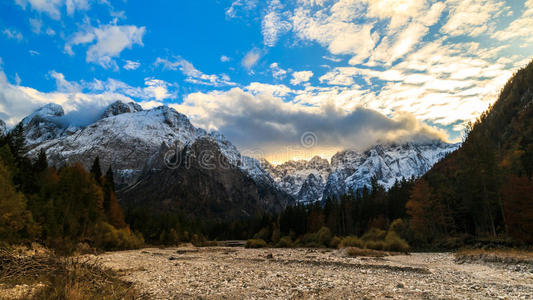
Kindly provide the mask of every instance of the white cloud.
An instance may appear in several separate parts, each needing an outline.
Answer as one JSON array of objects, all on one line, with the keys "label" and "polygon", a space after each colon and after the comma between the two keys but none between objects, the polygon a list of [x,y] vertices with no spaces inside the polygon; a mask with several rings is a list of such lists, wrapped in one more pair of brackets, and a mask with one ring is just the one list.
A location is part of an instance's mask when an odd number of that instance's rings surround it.
[{"label": "white cloud", "polygon": [[83,11],[89,9],[91,0],[15,0],[16,3],[24,9],[25,9],[29,6],[31,9],[39,12],[48,14],[52,18],[58,20],[61,18],[61,8],[66,7],[67,14],[73,15],[75,11]]},{"label": "white cloud", "polygon": [[287,71],[279,67],[278,63],[273,63],[270,65],[270,69],[274,78],[279,80],[283,80],[286,76],[287,75]]},{"label": "white cloud", "polygon": [[412,17],[418,17],[426,8],[426,0],[365,0],[368,4],[368,9],[367,16],[372,18],[373,17],[381,19],[390,19],[389,29],[393,30],[397,29],[407,24]]},{"label": "white cloud", "polygon": [[56,34],[56,33],[53,29],[49,28],[46,30],[46,34],[50,36],[52,36]]},{"label": "white cloud", "polygon": [[40,19],[30,18],[29,23],[31,28],[34,33],[39,34],[41,33],[42,23],[42,22]]},{"label": "white cloud", "polygon": [[238,88],[234,88],[228,91],[215,91],[207,93],[194,93],[185,97],[183,104],[170,105],[187,114],[195,125],[208,129],[219,130],[242,150],[253,149],[260,149],[268,155],[300,146],[300,138],[304,132],[313,132],[318,138],[318,144],[312,151],[316,153],[332,147],[337,151],[343,149],[362,149],[379,141],[405,141],[439,139],[446,138],[442,132],[431,128],[416,120],[412,115],[404,113],[397,114],[390,118],[373,110],[357,107],[348,111],[336,105],[334,101],[324,102],[319,106],[311,107],[286,100],[269,92],[254,93]]},{"label": "white cloud", "polygon": [[336,11],[325,8],[318,11],[312,11],[310,8],[300,7],[296,9],[292,18],[293,26],[293,30],[300,39],[306,40],[315,41],[326,47],[333,54],[348,54],[353,56],[349,63],[353,64],[357,64],[362,62],[371,55],[371,50],[376,46],[377,37],[372,34],[373,24],[356,24],[352,22],[354,18],[361,15],[364,11],[362,6],[350,6],[349,10],[345,9]]},{"label": "white cloud", "polygon": [[84,31],[76,33],[65,46],[66,53],[73,54],[72,46],[84,44],[91,44],[87,51],[86,61],[98,64],[105,68],[113,67],[116,69],[118,68],[114,58],[119,57],[121,52],[126,49],[130,49],[135,45],[143,46],[142,39],[146,31],[146,27],[139,27],[132,25],[102,25],[95,27],[90,26]]},{"label": "white cloud", "polygon": [[18,31],[14,29],[5,28],[2,33],[9,39],[11,39],[15,40],[19,42],[23,40],[23,35]]},{"label": "white cloud", "polygon": [[389,65],[411,51],[415,46],[419,45],[420,40],[426,35],[429,30],[426,26],[419,23],[410,23],[405,29],[395,36],[393,41],[390,40],[388,36],[383,39],[372,55],[371,60],[371,64],[377,61],[383,62]]},{"label": "white cloud", "polygon": [[40,55],[40,52],[39,52],[35,50],[30,50],[28,51],[31,56],[35,56]]},{"label": "white cloud", "polygon": [[498,31],[493,34],[492,37],[501,41],[505,41],[516,38],[522,38],[525,42],[529,43],[533,43],[533,36],[532,32],[533,24],[533,0],[528,0],[524,5],[524,9],[522,15],[518,18],[509,24],[510,25],[506,28]]},{"label": "white cloud", "polygon": [[267,12],[262,21],[262,32],[264,39],[264,44],[269,47],[273,47],[276,43],[280,35],[281,35],[291,30],[291,25],[289,21],[285,20],[287,14],[281,13],[283,6],[279,0],[270,0]]},{"label": "white cloud", "polygon": [[169,84],[166,82],[162,80],[151,78],[147,78],[145,79],[145,83],[146,87],[143,90],[149,97],[154,99],[157,101],[162,101],[166,99],[171,99],[176,98],[176,95],[172,94],[169,93],[168,88]]},{"label": "white cloud", "polygon": [[241,63],[246,69],[251,70],[253,67],[259,60],[261,56],[261,53],[259,49],[254,48],[248,52],[242,60]]},{"label": "white cloud", "polygon": [[299,85],[299,84],[304,82],[308,82],[314,74],[313,73],[312,71],[300,71],[296,72],[293,72],[292,75],[291,84],[295,85]]},{"label": "white cloud", "polygon": [[463,35],[478,36],[488,31],[492,31],[494,19],[502,13],[505,3],[504,1],[496,0],[449,0],[446,2],[449,12],[449,18],[447,22],[441,29],[442,32],[453,36]]},{"label": "white cloud", "polygon": [[220,61],[223,62],[228,62],[232,59],[231,58],[225,55],[223,55],[220,57]]},{"label": "white cloud", "polygon": [[153,65],[159,66],[161,65],[164,70],[174,70],[172,71],[180,70],[186,77],[186,81],[191,83],[205,85],[216,86],[220,86],[235,85],[232,81],[231,83],[229,76],[224,74],[220,75],[211,75],[205,74],[199,70],[195,68],[193,64],[186,60],[182,58],[178,58],[174,61],[169,60],[158,57]]},{"label": "white cloud", "polygon": [[226,16],[230,18],[234,18],[238,16],[239,12],[244,12],[246,13],[256,8],[258,0],[234,0],[231,5],[227,8],[225,12]]},{"label": "white cloud", "polygon": [[32,88],[13,84],[8,81],[4,72],[0,69],[0,119],[3,119],[10,126],[14,126],[23,118],[45,104],[54,103],[62,105],[68,117],[75,118],[74,122],[79,125],[86,124],[99,116],[104,107],[116,100],[129,101],[133,101],[131,98],[123,94],[106,91],[97,93],[84,93],[76,88],[81,88],[81,85],[67,82],[60,73],[52,72],[49,74],[55,79],[58,84],[58,90],[53,92],[45,93]]},{"label": "white cloud", "polygon": [[127,60],[126,60],[124,65],[123,68],[127,70],[135,70],[139,68],[140,67],[140,63],[135,61]]}]

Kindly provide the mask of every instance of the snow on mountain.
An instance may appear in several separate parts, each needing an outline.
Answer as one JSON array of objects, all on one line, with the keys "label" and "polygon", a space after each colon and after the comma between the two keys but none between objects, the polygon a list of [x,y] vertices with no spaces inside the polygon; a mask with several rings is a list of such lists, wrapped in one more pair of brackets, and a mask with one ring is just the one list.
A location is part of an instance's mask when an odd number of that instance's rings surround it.
[{"label": "snow on mountain", "polygon": [[[277,166],[273,166],[269,164],[265,164],[265,168],[269,171],[279,188],[296,198],[298,201],[305,202],[313,202],[321,199],[324,186],[331,171],[331,167],[328,161],[317,156],[315,156],[309,161],[302,160],[298,161],[289,161]],[[320,196],[315,200],[315,196],[320,194]],[[301,188],[305,185],[304,189]]]},{"label": "snow on mountain", "polygon": [[388,189],[393,186],[396,181],[404,178],[419,177],[426,173],[430,168],[447,154],[457,149],[459,145],[436,141],[434,142],[420,144],[414,143],[408,143],[400,145],[377,145],[362,153],[351,151],[338,152],[332,159],[332,172],[329,177],[324,190],[324,197],[333,196],[363,189],[366,185],[369,189],[372,177],[376,177],[379,184]]},{"label": "snow on mountain", "polygon": [[116,101],[107,107],[107,108],[104,112],[101,117],[101,119],[127,113],[139,112],[143,110],[141,106],[139,104],[132,102],[126,104],[121,101]]},{"label": "snow on mountain", "polygon": [[169,107],[163,106],[147,110],[134,103],[127,104],[117,101],[110,105],[99,120],[83,128],[79,128],[65,123],[64,112],[61,106],[53,104],[46,105],[23,120],[30,156],[36,156],[40,150],[45,150],[50,163],[58,166],[79,162],[89,168],[97,155],[104,169],[112,166],[117,176],[117,183],[123,187],[133,184],[142,173],[149,160],[160,151],[163,145],[167,148],[176,147],[180,149],[193,143],[200,138],[214,140],[229,164],[228,168],[238,168],[258,183],[283,191],[304,204],[322,200],[326,197],[350,192],[370,185],[371,178],[376,177],[381,185],[389,189],[400,178],[420,177],[447,153],[457,149],[459,145],[452,145],[441,142],[434,142],[422,144],[410,143],[399,145],[377,145],[364,152],[350,151],[340,152],[333,156],[330,162],[317,156],[309,161],[290,161],[275,167],[264,160],[259,161],[253,158],[242,156],[236,147],[219,132],[207,132],[203,129],[194,127],[186,116]]},{"label": "snow on mountain", "polygon": [[132,103],[127,104],[117,101],[110,105],[105,111],[101,119],[84,128],[66,127],[55,120],[65,115],[60,105],[48,105],[40,109],[25,119],[29,129],[26,134],[28,144],[34,145],[29,152],[29,156],[36,156],[41,149],[45,150],[50,163],[58,166],[78,162],[89,168],[97,155],[104,169],[112,166],[118,176],[117,181],[119,185],[126,186],[132,184],[141,173],[146,161],[160,150],[162,144],[173,146],[190,144],[200,137],[208,137],[216,141],[224,155],[233,167],[237,167],[249,175],[252,179],[264,182],[273,182],[270,174],[261,168],[258,161],[251,158],[242,157],[236,147],[220,133],[216,132],[207,133],[204,129],[194,127],[186,116],[167,106],[163,106],[148,110],[144,110],[136,104]]},{"label": "snow on mountain", "polygon": [[59,105],[50,103],[42,107],[22,120],[27,146],[32,147],[43,142],[57,138],[64,132],[66,128],[63,122],[62,118],[65,114],[63,108]]},{"label": "snow on mountain", "polygon": [[301,203],[310,203],[323,200],[325,197],[334,196],[362,189],[371,185],[371,178],[375,176],[380,184],[388,189],[398,180],[405,178],[418,177],[426,173],[431,167],[448,153],[458,148],[458,144],[448,144],[438,141],[423,144],[409,143],[401,145],[377,145],[364,152],[360,152],[348,150],[340,152],[333,156],[330,163],[326,160],[316,157],[309,161],[290,161],[278,166],[270,166],[266,168],[271,174],[281,189],[292,195]]}]

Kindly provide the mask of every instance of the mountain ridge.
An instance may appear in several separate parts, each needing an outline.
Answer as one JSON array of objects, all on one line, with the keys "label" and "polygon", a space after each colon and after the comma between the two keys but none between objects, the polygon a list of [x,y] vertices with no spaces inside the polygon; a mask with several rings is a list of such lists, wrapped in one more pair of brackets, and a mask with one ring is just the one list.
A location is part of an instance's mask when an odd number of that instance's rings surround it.
[{"label": "mountain ridge", "polygon": [[45,105],[27,117],[22,121],[29,146],[28,156],[35,157],[44,150],[51,164],[59,166],[80,161],[88,169],[98,155],[104,169],[111,166],[115,172],[117,185],[121,189],[129,187],[137,182],[145,170],[147,164],[162,148],[181,147],[192,144],[199,138],[210,138],[216,141],[221,154],[231,166],[238,168],[255,181],[259,186],[268,186],[287,194],[301,203],[310,203],[369,187],[371,178],[376,177],[380,183],[388,189],[398,179],[422,176],[435,163],[447,154],[457,148],[458,144],[447,144],[441,141],[418,143],[413,142],[401,144],[390,143],[371,147],[365,151],[344,150],[335,154],[330,161],[316,156],[308,161],[289,161],[275,166],[263,159],[259,160],[241,155],[237,148],[222,134],[216,131],[208,132],[203,129],[195,127],[186,116],[167,106],[162,106],[146,110],[136,103],[125,103],[116,100],[106,108],[99,119],[84,127],[72,126],[64,121],[65,114],[61,106],[54,104]]}]

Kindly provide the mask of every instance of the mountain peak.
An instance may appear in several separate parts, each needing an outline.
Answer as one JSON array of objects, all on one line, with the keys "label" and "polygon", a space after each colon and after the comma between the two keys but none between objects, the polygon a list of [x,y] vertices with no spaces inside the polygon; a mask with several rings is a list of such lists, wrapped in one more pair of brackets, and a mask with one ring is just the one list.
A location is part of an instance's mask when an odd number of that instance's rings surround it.
[{"label": "mountain peak", "polygon": [[25,126],[29,123],[36,118],[41,119],[45,119],[58,118],[64,116],[64,111],[61,105],[59,105],[54,103],[50,103],[41,107],[28,116],[22,120],[23,125]]},{"label": "mountain peak", "polygon": [[129,113],[139,112],[143,110],[141,106],[135,102],[125,103],[119,100],[118,100],[109,105],[102,115],[101,119],[110,117],[115,116],[120,114]]}]

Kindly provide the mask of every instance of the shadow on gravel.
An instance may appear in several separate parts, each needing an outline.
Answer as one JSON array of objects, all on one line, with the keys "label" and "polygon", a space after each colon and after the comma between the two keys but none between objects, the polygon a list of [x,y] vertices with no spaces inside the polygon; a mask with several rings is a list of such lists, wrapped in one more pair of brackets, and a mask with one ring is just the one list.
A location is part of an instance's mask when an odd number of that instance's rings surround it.
[{"label": "shadow on gravel", "polygon": [[338,267],[351,268],[371,270],[383,270],[395,272],[407,272],[421,274],[432,274],[427,268],[412,267],[394,266],[389,265],[369,264],[351,263],[328,261],[297,260],[284,260],[268,259],[268,260],[256,258],[240,258],[238,259],[243,261],[258,262],[278,263],[283,264],[301,264],[322,267]]}]

